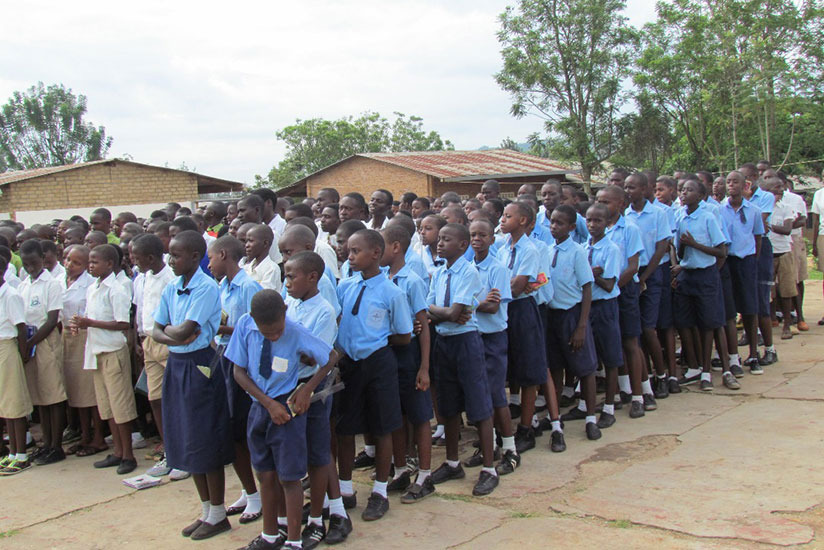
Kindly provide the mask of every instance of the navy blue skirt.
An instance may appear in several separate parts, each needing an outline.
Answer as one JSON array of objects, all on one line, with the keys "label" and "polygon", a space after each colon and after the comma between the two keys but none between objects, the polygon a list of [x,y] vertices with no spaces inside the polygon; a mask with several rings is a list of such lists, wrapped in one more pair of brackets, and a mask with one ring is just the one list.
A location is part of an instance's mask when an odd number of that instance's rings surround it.
[{"label": "navy blue skirt", "polygon": [[[169,467],[197,474],[204,474],[222,468],[234,460],[234,451],[224,372],[217,361],[214,350],[207,347],[197,351],[185,353],[170,352],[164,375],[162,402],[165,452]],[[209,376],[200,371],[199,366],[210,368]]]}]

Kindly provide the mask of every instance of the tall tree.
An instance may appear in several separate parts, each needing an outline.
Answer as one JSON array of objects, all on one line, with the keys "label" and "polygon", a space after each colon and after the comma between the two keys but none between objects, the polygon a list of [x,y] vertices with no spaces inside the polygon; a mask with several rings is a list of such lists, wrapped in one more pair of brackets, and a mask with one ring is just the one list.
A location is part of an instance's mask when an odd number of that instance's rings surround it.
[{"label": "tall tree", "polygon": [[3,160],[0,164],[12,169],[28,169],[104,159],[112,143],[112,138],[106,136],[105,128],[83,120],[87,110],[87,101],[84,95],[77,96],[61,84],[46,87],[40,82],[25,92],[16,91],[0,111],[0,154]]},{"label": "tall tree", "polygon": [[533,114],[543,118],[548,134],[563,137],[556,144],[555,152],[580,163],[585,186],[589,189],[592,171],[612,155],[616,148],[616,122],[626,98],[621,82],[630,75],[637,35],[622,14],[625,4],[624,0],[519,0],[516,8],[508,7],[500,17],[499,41],[502,45],[503,69],[495,75],[498,84],[512,95],[511,113],[517,117]]}]

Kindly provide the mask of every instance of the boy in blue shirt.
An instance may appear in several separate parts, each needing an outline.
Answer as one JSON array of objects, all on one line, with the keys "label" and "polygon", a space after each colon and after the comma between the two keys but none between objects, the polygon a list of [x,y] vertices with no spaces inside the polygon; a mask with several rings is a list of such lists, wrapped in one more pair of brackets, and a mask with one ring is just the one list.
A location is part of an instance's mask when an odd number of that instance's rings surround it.
[{"label": "boy in blue shirt", "polygon": [[[304,251],[314,251],[316,240],[314,235],[310,229],[301,225],[292,225],[287,227],[277,244],[279,251],[284,263],[290,259],[292,255]],[[341,311],[337,298],[336,287],[336,282],[329,269],[325,267],[323,275],[317,282],[319,293],[333,308],[336,316],[340,315]],[[288,294],[285,288],[281,288],[281,295],[285,300]]]},{"label": "boy in blue shirt", "polygon": [[376,231],[363,229],[354,233],[347,242],[349,264],[355,275],[340,281],[337,291],[343,312],[340,321],[337,344],[346,355],[341,361],[341,377],[346,387],[340,394],[337,426],[341,493],[346,497],[354,496],[352,477],[356,434],[372,434],[376,449],[375,461],[376,471],[375,483],[362,517],[366,521],[377,520],[384,516],[389,507],[386,490],[392,456],[391,433],[402,426],[397,362],[389,345],[406,345],[411,342],[412,318],[405,294],[383,275],[380,265],[385,246],[383,237]]},{"label": "boy in blue shirt", "polygon": [[[250,313],[242,316],[236,325],[225,354],[234,365],[234,379],[253,399],[248,418],[248,437],[252,464],[260,480],[264,519],[263,532],[245,548],[251,550],[282,548],[289,549],[301,548],[300,529],[303,496],[301,482],[307,470],[306,422],[312,393],[336,363],[338,355],[331,347],[298,324],[285,318],[286,306],[277,291],[268,289],[258,292],[252,299]],[[297,389],[299,372],[304,358],[316,364],[325,364],[308,381]],[[285,498],[285,510],[278,510],[279,485]],[[278,518],[284,515],[288,521],[285,534],[280,528]]]},{"label": "boy in blue shirt", "polygon": [[477,496],[489,495],[498,484],[498,475],[493,465],[492,407],[483,354],[483,347],[474,310],[478,303],[477,295],[481,288],[481,282],[477,270],[463,257],[469,245],[469,230],[461,224],[447,224],[440,230],[437,250],[438,256],[447,262],[435,271],[427,298],[430,320],[436,325],[435,360],[439,368],[439,409],[445,420],[446,440],[446,461],[432,475],[434,484],[466,477],[458,458],[458,440],[462,410],[466,410],[467,419],[477,426],[483,458],[483,467],[472,493]]}]

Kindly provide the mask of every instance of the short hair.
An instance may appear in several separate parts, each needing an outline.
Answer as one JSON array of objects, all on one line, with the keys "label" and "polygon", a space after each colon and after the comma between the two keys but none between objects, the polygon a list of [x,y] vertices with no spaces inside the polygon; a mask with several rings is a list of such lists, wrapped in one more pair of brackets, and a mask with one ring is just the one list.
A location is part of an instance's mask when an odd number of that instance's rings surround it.
[{"label": "short hair", "polygon": [[330,187],[319,189],[318,194],[318,198],[322,193],[331,195],[334,199],[335,203],[339,202],[340,196],[338,190]]},{"label": "short hair", "polygon": [[149,218],[149,219],[154,220],[160,219],[158,220],[168,221],[168,216],[166,212],[162,210],[155,210],[150,213]]},{"label": "short hair", "polygon": [[137,218],[135,214],[131,212],[127,211],[123,211],[125,212],[120,212],[116,217],[119,219],[125,220],[127,223],[130,222],[136,223],[137,222]]},{"label": "short hair", "polygon": [[283,299],[279,293],[271,289],[264,289],[256,293],[252,298],[250,306],[250,315],[258,326],[263,325],[270,325],[283,319],[286,311],[286,306]]},{"label": "short hair", "polygon": [[263,199],[257,194],[253,193],[245,196],[240,199],[237,203],[244,202],[247,206],[251,206],[253,208],[260,208],[261,211],[263,211],[265,204]]},{"label": "short hair", "polygon": [[[11,260],[12,254],[11,250],[8,246],[0,245],[0,257],[5,259],[7,262]],[[3,274],[5,271],[4,269]]]},{"label": "short hair", "polygon": [[90,227],[89,223],[86,219],[78,215],[70,217],[70,221],[80,225],[82,227],[84,234],[89,231]]},{"label": "short hair", "polygon": [[447,203],[458,203],[460,206],[461,200],[460,195],[453,191],[447,191],[440,197],[443,205]]},{"label": "short hair", "polygon": [[371,249],[379,248],[382,254],[385,249],[385,242],[380,232],[373,230],[364,228],[357,231],[349,237],[351,238],[356,236],[365,240],[367,246]]},{"label": "short hair", "polygon": [[215,213],[220,219],[226,216],[228,209],[228,205],[221,201],[213,201],[209,204],[215,212]]},{"label": "short hair", "polygon": [[376,191],[384,194],[387,200],[387,203],[391,205],[394,201],[394,199],[393,195],[389,190],[383,189],[377,189]]},{"label": "short hair", "polygon": [[637,178],[642,186],[646,187],[649,183],[646,175],[642,172],[638,171],[633,173],[629,175],[626,179],[633,178]]},{"label": "short hair", "polygon": [[493,179],[489,179],[491,180],[487,180],[482,184],[482,188],[484,186],[488,186],[499,191],[500,191],[500,185],[498,181]]},{"label": "short hair", "polygon": [[609,194],[614,196],[614,198],[618,198],[625,202],[626,198],[626,191],[622,188],[618,186],[614,185],[609,185],[600,189],[597,193],[604,193]]},{"label": "short hair", "polygon": [[96,231],[91,231],[86,235],[86,239],[90,239],[97,242],[101,245],[104,244],[108,244],[108,238],[104,232],[95,230]]},{"label": "short hair", "polygon": [[168,234],[169,230],[173,223],[166,221],[157,224],[154,230],[155,234],[159,233],[164,234]]},{"label": "short hair", "polygon": [[41,247],[44,253],[51,253],[57,256],[58,250],[56,244],[52,240],[41,239]]},{"label": "short hair", "polygon": [[528,203],[533,210],[537,210],[539,204],[540,204],[537,198],[534,194],[524,194],[518,197],[516,202],[524,202]]},{"label": "short hair", "polygon": [[[604,204],[595,202],[595,203],[591,204],[587,209],[587,211],[591,210],[595,210],[600,211],[603,215],[608,216],[609,214],[609,210]],[[577,221],[577,216],[576,219]]]},{"label": "short hair", "polygon": [[466,213],[461,206],[450,206],[445,208],[441,211],[441,215],[445,217],[445,212],[453,213],[462,220],[464,225],[468,224],[468,219]]},{"label": "short hair", "polygon": [[173,240],[183,245],[187,250],[197,252],[201,260],[206,254],[206,244],[202,235],[197,230],[184,230],[176,235]]},{"label": "short hair", "polygon": [[355,192],[352,192],[344,194],[343,198],[350,198],[355,200],[364,212],[368,212],[368,206],[366,201],[362,194]]},{"label": "short hair", "polygon": [[199,232],[199,228],[196,221],[192,218],[188,216],[183,216],[175,218],[171,223],[170,221],[170,226],[176,227],[183,231],[192,231]]},{"label": "short hair", "polygon": [[317,273],[318,279],[324,276],[326,266],[324,261],[317,253],[307,250],[294,253],[286,263],[292,265],[300,271],[307,274],[313,272]]},{"label": "short hair", "polygon": [[10,247],[10,243],[9,241],[6,237],[5,235],[0,234],[0,246]]},{"label": "short hair", "polygon": [[661,183],[667,186],[668,188],[673,189],[677,188],[677,180],[671,177],[667,176],[662,176],[657,179],[657,183]]},{"label": "short hair", "polygon": [[503,201],[497,198],[492,198],[487,200],[483,202],[488,202],[493,205],[496,212],[500,215],[502,215],[505,207]]},{"label": "short hair", "polygon": [[571,224],[575,224],[577,220],[577,213],[575,209],[569,205],[561,204],[554,209],[553,212],[558,212],[562,214],[567,217],[567,221]]},{"label": "short hair", "polygon": [[612,169],[610,173],[616,173],[620,174],[625,180],[630,174],[629,171],[622,167],[616,167]]},{"label": "short hair", "polygon": [[332,209],[335,213],[335,215],[339,217],[339,203],[331,203],[327,205],[326,205],[323,210],[328,209],[326,208]]},{"label": "short hair", "polygon": [[163,243],[154,233],[145,233],[138,235],[130,241],[130,245],[135,252],[141,254],[154,256],[158,258],[162,258],[164,251]]},{"label": "short hair", "polygon": [[277,208],[277,203],[278,199],[277,194],[272,190],[268,188],[259,188],[252,191],[250,194],[258,196],[262,201],[265,207],[265,202],[271,202],[273,209]]},{"label": "short hair", "polygon": [[317,226],[311,218],[305,216],[301,216],[290,221],[286,226],[302,225],[308,228],[313,234],[316,239],[318,237],[319,231]]},{"label": "short hair", "polygon": [[181,207],[177,209],[176,213],[176,217],[188,216],[192,214],[192,210],[190,208],[186,207]]},{"label": "short hair", "polygon": [[405,229],[410,233],[410,239],[416,231],[416,226],[414,221],[411,216],[403,215],[396,215],[391,218],[387,226],[399,226]]},{"label": "short hair", "polygon": [[[305,245],[314,244],[316,238],[309,228],[301,224],[288,225],[280,238],[282,240],[286,240],[293,239]],[[361,228],[363,227],[361,223]]]},{"label": "short hair", "polygon": [[128,222],[123,225],[122,230],[128,233],[133,233],[136,235],[141,234],[144,232],[142,227],[136,222]]},{"label": "short hair", "polygon": [[313,217],[313,213],[311,207],[306,204],[301,202],[290,206],[286,208],[286,211],[290,211],[297,212],[298,217],[306,217],[311,219]]},{"label": "short hair", "polygon": [[488,213],[487,212],[479,211],[480,213],[477,218],[470,222],[470,226],[475,223],[482,223],[488,225],[490,231],[494,231],[495,226]]},{"label": "short hair", "polygon": [[[121,257],[118,253],[119,248],[109,244],[100,245],[91,250],[90,254],[94,254],[97,255],[106,261],[110,261],[114,267],[119,266]],[[121,250],[120,254],[122,254]]]},{"label": "short hair", "polygon": [[425,210],[429,210],[427,209],[431,208],[431,204],[430,200],[426,197],[422,196],[418,196],[411,202],[413,202],[417,201],[423,205]]},{"label": "short hair", "polygon": [[406,203],[411,204],[414,200],[418,199],[418,196],[413,192],[406,192],[401,195],[401,203]]},{"label": "short hair", "polygon": [[213,241],[209,248],[214,253],[225,251],[230,258],[236,262],[238,262],[245,257],[245,246],[237,239],[228,234]]},{"label": "short hair", "polygon": [[749,169],[753,171],[757,172],[757,165],[751,162],[747,162],[745,163],[744,163],[740,166],[738,172],[742,169]]},{"label": "short hair", "polygon": [[439,230],[444,227],[447,223],[444,217],[437,214],[432,213],[424,217],[425,220],[430,218],[434,220],[435,224]]},{"label": "short hair", "polygon": [[392,224],[394,225],[389,225],[381,231],[385,241],[385,243],[390,244],[396,242],[400,242],[402,252],[406,253],[411,243],[411,236],[406,228],[398,224]]},{"label": "short hair", "polygon": [[364,226],[362,222],[358,220],[348,220],[340,224],[337,231],[342,233],[343,236],[347,239],[355,233],[360,230],[364,229]]},{"label": "short hair", "polygon": [[450,223],[443,226],[440,230],[457,233],[459,238],[468,242],[470,239],[470,233],[468,228],[464,225],[452,223]]},{"label": "short hair", "polygon": [[112,218],[112,214],[111,213],[108,209],[104,208],[97,208],[91,213],[92,217],[93,215],[97,215],[101,216],[105,220],[111,222]]},{"label": "short hair", "polygon": [[252,233],[258,234],[263,233],[262,238],[268,238],[271,245],[274,241],[274,233],[272,229],[269,225],[265,224],[254,224],[254,227],[247,230],[247,236]]},{"label": "short hair", "polygon": [[527,221],[526,225],[528,226],[532,224],[535,219],[536,213],[533,208],[524,202],[519,201],[515,201],[506,206],[514,205],[518,210],[519,215],[525,217]]}]

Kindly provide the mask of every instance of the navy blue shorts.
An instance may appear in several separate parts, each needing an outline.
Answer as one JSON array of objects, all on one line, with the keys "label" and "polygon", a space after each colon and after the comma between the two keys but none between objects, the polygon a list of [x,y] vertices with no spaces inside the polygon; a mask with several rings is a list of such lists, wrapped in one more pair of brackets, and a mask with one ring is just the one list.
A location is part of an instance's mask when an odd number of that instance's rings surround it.
[{"label": "navy blue shorts", "polygon": [[483,343],[487,377],[490,393],[493,408],[502,408],[508,406],[508,402],[506,390],[507,359],[508,339],[506,331],[502,331],[481,335]]},{"label": "navy blue shorts", "polygon": [[721,283],[718,268],[714,265],[703,269],[682,269],[679,273],[677,279],[677,287],[675,291],[675,308],[678,313],[675,319],[676,328],[686,328],[697,327],[701,330],[712,330],[725,325],[723,302],[721,296]]},{"label": "navy blue shorts", "polygon": [[384,346],[365,359],[356,361],[345,355],[339,362],[340,376],[346,387],[338,395],[338,413],[336,432],[340,435],[353,435],[368,433],[378,436],[388,434],[401,427],[402,421],[398,382],[398,368],[395,356],[389,346]]},{"label": "navy blue shorts", "polygon": [[593,373],[597,370],[597,359],[591,325],[587,321],[583,347],[576,352],[570,350],[569,342],[578,324],[581,313],[581,307],[580,303],[567,310],[555,309],[550,309],[549,322],[549,327],[547,331],[547,337],[552,338],[551,355],[548,362],[552,371],[565,370],[570,374],[580,378],[584,377]]},{"label": "navy blue shorts", "polygon": [[[646,289],[640,294],[639,303],[641,325],[643,329],[653,329],[657,326],[660,304],[662,289],[662,275],[659,265],[646,281]],[[643,273],[647,266],[639,267],[639,273]]]},{"label": "navy blue shorts", "polygon": [[773,248],[770,241],[765,235],[761,240],[761,250],[757,260],[757,289],[758,315],[762,317],[771,316],[770,306],[772,285],[774,285],[773,262]]},{"label": "navy blue shorts", "polygon": [[[163,419],[166,459],[170,467],[198,474],[205,474],[224,467],[234,461],[234,451],[224,372],[211,346],[187,353],[170,352],[164,374],[162,399]],[[197,366],[211,367],[211,376],[205,376]]]},{"label": "navy blue shorts", "polygon": [[549,307],[547,303],[542,304],[538,304],[539,315],[541,322],[541,334],[544,335],[544,348],[546,364],[548,364],[550,353],[549,346],[550,348],[550,339],[545,336],[545,333],[549,324]]},{"label": "navy blue shorts", "polygon": [[639,303],[639,283],[634,281],[630,281],[621,289],[621,293],[618,297],[619,313],[619,321],[622,340],[639,337],[641,333],[641,321]]},{"label": "navy blue shorts", "polygon": [[225,379],[228,405],[231,421],[230,420],[233,441],[238,442],[245,442],[247,437],[247,422],[252,400],[248,393],[239,386],[235,380],[233,374],[233,363],[224,356],[220,356],[220,363],[223,370]]},{"label": "navy blue shorts", "polygon": [[[307,474],[307,455],[306,432],[307,415],[303,414],[293,417],[285,424],[277,425],[273,422],[269,413],[259,402],[254,402],[250,410],[248,422],[248,445],[253,468],[259,472],[277,472],[279,479],[286,481],[298,481]],[[287,394],[275,398],[279,402],[286,407]]]},{"label": "navy blue shorts", "polygon": [[492,416],[492,405],[486,373],[483,342],[478,331],[473,331],[451,336],[439,335],[436,341],[435,359],[439,366],[438,404],[440,414],[446,418],[456,416],[465,411],[469,422],[477,422]]},{"label": "navy blue shorts", "polygon": [[547,382],[547,361],[545,341],[545,332],[541,319],[537,303],[533,296],[509,302],[508,307],[508,379],[522,386],[530,386],[541,385]]},{"label": "navy blue shorts", "polygon": [[435,348],[434,343],[437,337],[437,333],[435,328],[435,324],[429,323],[430,339],[430,368],[429,372],[430,382],[430,387],[436,387],[438,376],[437,366],[434,360],[434,350]]},{"label": "navy blue shorts", "polygon": [[392,348],[398,364],[398,378],[400,402],[402,413],[414,427],[432,419],[433,415],[433,409],[430,391],[421,391],[416,389],[416,380],[418,371],[420,367],[420,345],[417,337],[413,337],[409,345],[401,346],[393,346]]},{"label": "navy blue shorts", "polygon": [[621,336],[619,318],[618,297],[593,301],[591,306],[590,321],[597,356],[606,368],[615,368],[623,365],[623,360]]},{"label": "navy blue shorts", "polygon": [[671,280],[671,266],[669,261],[659,265],[658,269],[661,274],[661,293],[660,297],[658,318],[656,328],[663,330],[673,328],[673,302]]},{"label": "navy blue shorts", "polygon": [[[325,466],[331,462],[331,446],[330,417],[333,403],[333,399],[330,395],[325,402],[319,400],[311,404],[309,409],[306,413],[306,430],[305,434],[308,466]],[[310,381],[310,377],[299,380],[299,384]],[[317,389],[325,387],[326,381],[322,381]]]},{"label": "navy blue shorts", "polygon": [[758,300],[757,262],[755,253],[746,257],[741,258],[734,256],[728,256],[726,264],[729,268],[734,301],[737,312],[743,315],[757,315],[759,311]]},{"label": "navy blue shorts", "polygon": [[726,320],[736,319],[737,313],[733,293],[732,281],[730,273],[729,263],[726,260],[720,271],[721,291],[723,301],[725,317]]}]

